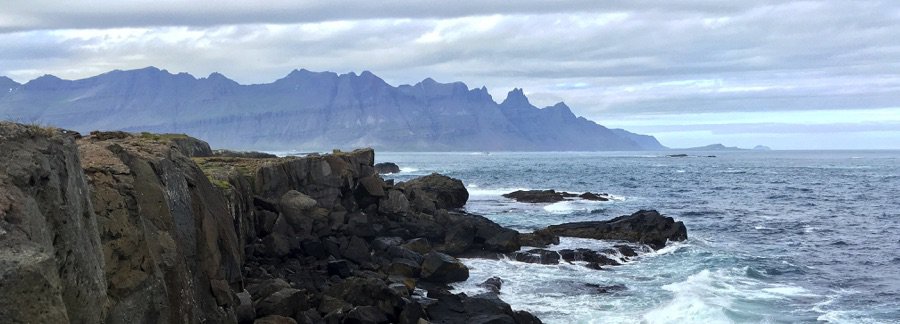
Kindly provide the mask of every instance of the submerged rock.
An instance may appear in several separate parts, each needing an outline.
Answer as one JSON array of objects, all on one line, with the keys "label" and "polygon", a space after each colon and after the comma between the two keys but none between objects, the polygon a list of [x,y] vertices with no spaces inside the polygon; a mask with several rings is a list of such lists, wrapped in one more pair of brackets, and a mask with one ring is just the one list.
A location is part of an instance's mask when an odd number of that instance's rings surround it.
[{"label": "submerged rock", "polygon": [[594,221],[567,223],[559,225],[553,225],[535,232],[550,235],[587,238],[606,240],[621,240],[646,244],[655,249],[659,249],[665,246],[667,241],[680,241],[688,239],[686,228],[681,221],[676,222],[673,218],[664,216],[653,210],[642,210],[630,215],[626,215],[605,221]]}]

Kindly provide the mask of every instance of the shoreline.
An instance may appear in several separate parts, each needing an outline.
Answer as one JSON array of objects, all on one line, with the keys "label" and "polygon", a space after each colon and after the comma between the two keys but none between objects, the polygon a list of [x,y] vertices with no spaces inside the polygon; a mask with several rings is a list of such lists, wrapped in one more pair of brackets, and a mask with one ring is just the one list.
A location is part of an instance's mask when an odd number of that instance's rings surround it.
[{"label": "shoreline", "polygon": [[[629,225],[645,224],[638,236],[623,231],[612,222],[570,225],[533,234],[521,233],[501,226],[481,216],[458,211],[469,197],[461,181],[435,174],[400,183],[382,179],[374,170],[374,151],[367,149],[298,158],[243,155],[216,156],[205,142],[181,135],[96,132],[84,137],[73,132],[3,122],[0,126],[0,158],[7,167],[0,179],[1,244],[13,251],[0,258],[4,265],[0,285],[15,293],[0,297],[0,313],[13,322],[55,321],[62,322],[215,322],[252,323],[386,322],[413,323],[491,322],[540,323],[539,319],[524,311],[514,311],[493,292],[471,296],[451,293],[448,284],[468,278],[468,268],[454,257],[511,255],[526,262],[545,262],[547,251],[519,251],[522,246],[544,246],[557,241],[559,235],[619,239],[658,245],[657,221],[674,224],[673,219],[644,211],[625,217]],[[574,251],[566,261],[594,258],[599,269],[599,256],[588,251]]]}]

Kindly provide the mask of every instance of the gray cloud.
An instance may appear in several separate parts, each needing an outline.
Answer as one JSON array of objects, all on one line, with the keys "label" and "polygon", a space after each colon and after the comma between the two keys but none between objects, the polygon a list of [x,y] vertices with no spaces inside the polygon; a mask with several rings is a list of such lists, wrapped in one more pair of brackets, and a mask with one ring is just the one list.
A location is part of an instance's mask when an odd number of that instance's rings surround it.
[{"label": "gray cloud", "polygon": [[[549,105],[564,99],[576,113],[601,122],[645,115],[744,112],[773,113],[802,110],[850,110],[900,106],[900,78],[900,6],[892,1],[600,1],[499,1],[433,3],[392,1],[268,2],[225,1],[215,3],[161,0],[120,2],[75,1],[62,5],[53,1],[6,2],[0,16],[0,73],[22,82],[48,72],[67,78],[81,78],[110,70],[154,66],[201,76],[218,71],[242,83],[270,82],[297,68],[342,72],[370,70],[394,84],[413,83],[429,76],[443,82],[462,80],[472,87],[488,86],[496,100],[502,100],[509,89],[521,86],[538,105]],[[671,131],[660,125],[646,131]]]}]

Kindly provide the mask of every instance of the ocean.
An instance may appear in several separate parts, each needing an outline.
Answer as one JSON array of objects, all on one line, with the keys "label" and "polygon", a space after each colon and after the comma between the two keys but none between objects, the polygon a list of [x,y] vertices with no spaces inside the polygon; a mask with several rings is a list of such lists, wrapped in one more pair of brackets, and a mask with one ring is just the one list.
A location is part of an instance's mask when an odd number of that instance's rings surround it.
[{"label": "ocean", "polygon": [[[655,251],[646,251],[626,264],[595,271],[576,264],[542,265],[506,260],[464,259],[472,274],[468,281],[454,285],[455,291],[475,294],[483,291],[476,285],[493,275],[504,279],[500,297],[515,309],[529,310],[548,323],[900,323],[900,151],[737,151],[733,152],[685,152],[689,157],[667,157],[671,152],[534,153],[376,153],[376,162],[396,162],[403,172],[385,177],[401,181],[435,172],[463,180],[470,193],[467,211],[485,216],[505,226],[525,232],[563,222],[607,219],[651,208],[686,223],[689,239]],[[586,191],[608,193],[616,199],[606,202],[570,201],[551,204],[517,203],[500,195],[519,189],[553,189],[579,193]],[[564,238],[556,249],[568,247],[605,247],[615,242]],[[596,287],[611,287],[600,293]]]}]

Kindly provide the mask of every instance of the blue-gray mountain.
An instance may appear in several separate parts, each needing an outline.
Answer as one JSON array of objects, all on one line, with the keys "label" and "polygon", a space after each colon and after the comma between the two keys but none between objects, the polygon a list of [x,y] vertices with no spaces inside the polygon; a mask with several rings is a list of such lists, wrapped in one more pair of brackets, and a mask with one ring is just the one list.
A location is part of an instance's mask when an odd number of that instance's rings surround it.
[{"label": "blue-gray mountain", "polygon": [[541,109],[531,104],[520,89],[513,89],[502,103],[496,103],[484,87],[471,89],[461,82],[443,84],[428,78],[414,85],[392,86],[370,72],[342,74],[295,70],[285,77],[268,84],[241,85],[217,72],[200,79],[186,73],[174,74],[152,67],[126,71],[117,70],[81,80],[64,80],[48,74],[23,84],[0,76],[0,118],[51,125],[86,132],[95,129],[183,133],[205,139],[215,146],[241,149],[298,150],[321,150],[367,146],[383,150],[412,151],[498,151],[503,150],[538,151],[656,150],[665,148],[653,137],[605,127],[573,114],[563,102]]}]

